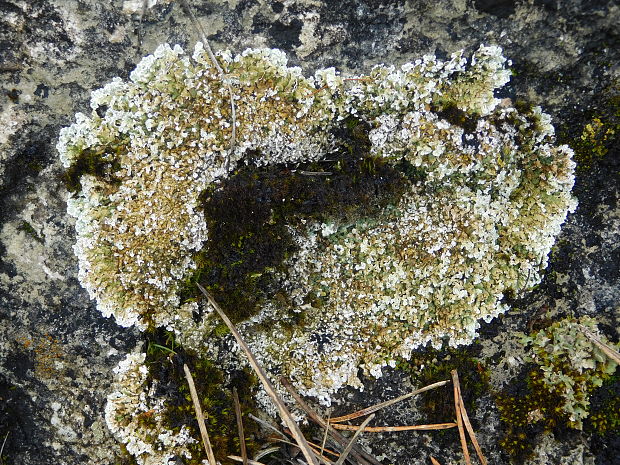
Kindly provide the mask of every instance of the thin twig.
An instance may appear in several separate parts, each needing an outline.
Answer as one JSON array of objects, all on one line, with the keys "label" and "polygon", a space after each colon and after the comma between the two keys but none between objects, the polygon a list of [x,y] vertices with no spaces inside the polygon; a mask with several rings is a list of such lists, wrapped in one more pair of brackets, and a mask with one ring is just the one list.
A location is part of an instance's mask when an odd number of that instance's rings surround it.
[{"label": "thin twig", "polygon": [[375,414],[371,414],[360,426],[351,439],[342,453],[335,465],[343,465],[345,461],[352,449],[357,439],[364,431],[368,424],[375,416]]},{"label": "thin twig", "polygon": [[603,351],[606,355],[620,365],[620,353],[605,343],[593,333],[584,326],[580,324],[580,329]]},{"label": "thin twig", "polygon": [[[487,465],[487,461],[483,454],[468,416],[463,399],[461,391],[460,382],[457,387],[458,391],[459,399],[460,409],[465,427],[468,433],[475,450],[482,465]],[[455,381],[458,382],[458,374]]]},{"label": "thin twig", "polygon": [[[438,424],[417,425],[403,426],[390,426],[368,427],[364,430],[367,432],[390,432],[413,431],[422,430],[420,431],[433,430],[442,430],[457,427],[457,423],[440,423]],[[336,430],[356,431],[361,427],[356,425],[334,424],[332,426]]]},{"label": "thin twig", "polygon": [[451,371],[453,381],[454,399],[456,417],[460,440],[464,455],[466,464],[471,465],[471,463],[464,430],[463,425],[458,386],[459,388],[458,374],[456,370]]},{"label": "thin twig", "polygon": [[302,453],[310,465],[318,465],[315,457],[300,429],[280,397],[277,393],[273,385],[260,365],[252,352],[228,317],[205,289],[198,282],[197,285],[199,289],[207,299],[231,332],[239,345],[248,358],[250,364],[256,373],[262,383],[265,390],[272,400],[278,409],[280,415],[290,430]]},{"label": "thin twig", "polygon": [[185,375],[189,385],[191,398],[193,403],[199,427],[200,432],[208,459],[210,465],[216,465],[216,461],[210,442],[208,433],[205,424],[205,420],[196,390],[193,377],[186,363],[183,367],[184,369]]},{"label": "thin twig", "polygon": [[364,416],[407,399],[423,392],[443,386],[451,381],[445,380],[432,384],[396,398],[389,400],[344,416],[336,417],[330,420],[330,424],[343,422]]},{"label": "thin twig", "polygon": [[243,460],[243,465],[248,465],[247,449],[246,448],[244,431],[241,408],[238,395],[236,387],[233,387],[233,396],[235,407],[235,411],[237,422],[239,439],[240,443],[241,456]]},{"label": "thin twig", "polygon": [[[281,384],[285,387],[301,408],[307,414],[309,418],[320,426],[328,429],[333,439],[339,443],[344,448],[348,442],[347,438],[337,431],[312,409],[308,405],[295,390],[289,381],[285,378],[281,376],[280,380]],[[373,465],[381,465],[381,463],[369,454],[359,447],[355,445],[351,454],[363,465],[368,465],[369,463]]]}]

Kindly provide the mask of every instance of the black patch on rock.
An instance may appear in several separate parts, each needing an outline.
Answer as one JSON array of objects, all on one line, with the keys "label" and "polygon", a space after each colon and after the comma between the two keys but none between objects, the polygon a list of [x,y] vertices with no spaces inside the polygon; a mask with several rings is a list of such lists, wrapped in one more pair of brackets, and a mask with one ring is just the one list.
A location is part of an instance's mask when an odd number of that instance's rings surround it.
[{"label": "black patch on rock", "polygon": [[49,87],[44,84],[39,84],[33,93],[37,96],[41,98],[47,98],[49,95]]},{"label": "black patch on rock", "polygon": [[515,0],[474,0],[475,7],[480,11],[490,14],[499,18],[507,18],[515,12]]},{"label": "black patch on rock", "polygon": [[281,21],[274,21],[259,14],[254,19],[253,28],[253,32],[258,33],[266,33],[271,40],[272,45],[282,49],[289,50],[302,44],[299,38],[303,23],[298,19],[294,18],[288,24]]},{"label": "black patch on rock", "polygon": [[18,463],[17,459],[25,453],[35,457],[49,457],[53,456],[52,452],[42,445],[41,428],[34,423],[33,418],[36,407],[26,392],[21,388],[0,375],[0,447],[6,438],[2,454],[2,462],[7,464]]}]

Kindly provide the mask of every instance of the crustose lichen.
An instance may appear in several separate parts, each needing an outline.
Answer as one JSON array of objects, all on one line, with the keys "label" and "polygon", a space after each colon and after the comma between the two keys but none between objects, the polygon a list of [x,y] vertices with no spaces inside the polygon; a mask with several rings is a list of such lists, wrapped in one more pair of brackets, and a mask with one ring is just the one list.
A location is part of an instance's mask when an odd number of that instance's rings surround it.
[{"label": "crustose lichen", "polygon": [[[430,55],[400,67],[376,66],[365,76],[344,76],[333,69],[318,70],[312,78],[304,77],[299,68],[287,68],[285,54],[276,50],[247,50],[236,57],[227,52],[217,55],[226,76],[221,79],[199,43],[192,56],[165,44],[142,60],[127,83],[118,78],[93,94],[91,115],[77,114],[75,124],[63,130],[57,147],[67,169],[95,153],[98,172],[83,172],[68,209],[77,220],[76,252],[80,265],[79,278],[104,315],[113,315],[122,326],[164,327],[176,332],[180,342],[193,350],[209,352],[217,323],[198,301],[181,299],[184,283],[196,270],[198,252],[208,247],[211,238],[201,196],[231,178],[244,166],[299,168],[299,164],[331,160],[333,168],[343,149],[342,128],[353,121],[365,130],[365,163],[381,162],[397,173],[398,194],[355,216],[338,215],[333,207],[318,215],[271,215],[266,222],[281,221],[293,247],[281,256],[282,264],[255,272],[271,274],[278,292],[267,292],[256,313],[240,325],[243,334],[272,375],[287,374],[303,392],[329,401],[329,394],[344,385],[359,385],[358,368],[379,377],[382,367],[425,343],[459,345],[473,340],[481,318],[487,321],[505,311],[504,293],[524,291],[539,282],[552,244],[575,201],[571,196],[574,168],[569,147],[555,145],[550,118],[537,107],[522,113],[494,97],[494,91],[509,81],[509,71],[498,47],[480,47],[469,60],[460,52],[443,62]],[[228,84],[236,98],[236,144],[227,164],[231,124]],[[334,171],[319,173],[329,183]]]}]

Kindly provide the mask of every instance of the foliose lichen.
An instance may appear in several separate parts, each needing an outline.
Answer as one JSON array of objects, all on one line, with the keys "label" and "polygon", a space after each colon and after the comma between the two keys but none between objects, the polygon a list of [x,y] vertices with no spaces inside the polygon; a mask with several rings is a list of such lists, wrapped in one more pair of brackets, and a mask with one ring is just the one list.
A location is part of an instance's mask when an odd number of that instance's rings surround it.
[{"label": "foliose lichen", "polygon": [[609,342],[605,336],[600,334],[595,320],[589,317],[583,317],[578,320],[573,318],[564,319],[530,336],[524,338],[524,343],[528,344],[531,351],[531,361],[539,367],[543,384],[547,390],[560,396],[563,401],[560,407],[567,416],[569,425],[577,429],[582,429],[583,421],[589,414],[590,394],[615,372],[618,364],[609,357],[584,333],[582,327],[595,334],[603,342],[613,347],[618,347]]},{"label": "foliose lichen", "polygon": [[[556,146],[549,116],[538,107],[521,112],[493,96],[511,75],[499,48],[481,46],[468,60],[462,51],[443,61],[429,55],[400,67],[378,65],[365,76],[344,76],[332,68],[317,71],[313,77],[304,77],[299,68],[287,67],[285,54],[276,50],[248,50],[236,56],[224,51],[216,56],[225,72],[220,76],[199,43],[191,57],[165,43],[139,63],[127,83],[118,78],[93,94],[91,115],[77,114],[75,124],[62,130],[57,147],[64,165],[79,182],[68,202],[68,210],[76,219],[79,278],[104,315],[113,315],[122,326],[163,327],[176,333],[178,342],[199,353],[212,353],[214,339],[230,337],[218,329],[218,322],[206,303],[181,295],[199,266],[196,259],[211,240],[203,199],[245,168],[283,167],[293,171],[302,164],[327,162],[342,149],[341,131],[352,121],[358,122],[367,144],[361,157],[372,167],[376,160],[401,173],[397,195],[353,216],[333,214],[334,205],[320,215],[274,214],[266,222],[280,221],[293,245],[277,267],[264,267],[256,273],[271,273],[279,288],[259,303],[259,310],[237,324],[244,337],[272,376],[287,375],[301,391],[329,402],[330,394],[344,385],[360,386],[358,369],[379,377],[382,369],[424,344],[457,346],[472,341],[482,319],[488,321],[506,310],[503,294],[521,292],[537,284],[547,264],[547,256],[566,216],[577,205],[570,193],[575,178],[571,151],[567,146]],[[231,152],[232,118],[228,85],[236,104],[236,141]],[[140,369],[127,366],[122,372],[133,373],[134,383],[141,384]],[[92,162],[82,170],[74,168],[87,154]],[[328,184],[334,172],[320,173]]]}]

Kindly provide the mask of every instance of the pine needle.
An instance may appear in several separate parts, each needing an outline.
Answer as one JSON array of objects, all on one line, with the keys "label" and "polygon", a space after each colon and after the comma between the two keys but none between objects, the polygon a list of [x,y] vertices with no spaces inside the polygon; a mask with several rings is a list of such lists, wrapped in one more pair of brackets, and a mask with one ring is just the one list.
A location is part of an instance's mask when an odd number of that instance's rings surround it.
[{"label": "pine needle", "polygon": [[375,414],[371,414],[360,426],[351,439],[349,443],[344,450],[335,465],[343,465],[345,461],[352,449],[357,439],[364,431],[368,424],[375,416]]},{"label": "pine needle", "polygon": [[197,282],[197,286],[226,325],[247,357],[252,367],[263,385],[266,391],[276,406],[283,420],[291,431],[291,433],[307,462],[311,465],[319,465],[299,427],[295,421],[264,371],[236,328],[224,312],[206,290]]},{"label": "pine needle", "polygon": [[216,58],[207,38],[206,32],[202,25],[195,16],[189,4],[186,0],[180,0],[185,9],[192,23],[197,30],[199,34],[204,47],[210,59],[218,72],[223,83],[228,90],[230,101],[232,126],[231,138],[228,155],[227,156],[225,166],[226,171],[228,171],[230,162],[230,158],[234,150],[236,142],[236,106],[234,100],[234,96],[231,85],[226,81],[224,72]]},{"label": "pine needle", "polygon": [[465,461],[467,465],[471,465],[471,463],[463,424],[459,392],[459,387],[458,374],[456,370],[451,371],[453,381],[454,399],[456,417],[460,440],[464,455]]},{"label": "pine needle", "polygon": [[606,344],[602,341],[597,336],[584,326],[580,324],[580,328],[591,340],[593,342],[610,358],[620,365],[620,353],[613,348]]},{"label": "pine needle", "polygon": [[351,414],[333,418],[330,421],[331,424],[338,423],[358,418],[375,412],[379,410],[426,391],[440,387],[450,382],[449,380],[438,382],[422,388],[401,396],[375,405],[358,411]]},{"label": "pine needle", "polygon": [[430,456],[430,458],[432,465],[441,465],[440,462],[437,461],[434,457]]},{"label": "pine needle", "polygon": [[239,439],[240,443],[241,456],[243,460],[243,465],[248,465],[247,449],[246,448],[244,430],[241,409],[237,389],[233,387],[233,396],[235,407],[235,411],[237,422]]},{"label": "pine needle", "polygon": [[195,412],[199,427],[200,432],[208,459],[209,465],[216,465],[216,461],[210,442],[205,423],[205,419],[202,411],[192,375],[186,363],[183,367],[184,369],[185,375],[189,385],[191,398],[194,405]]},{"label": "pine needle", "polygon": [[459,379],[457,373],[456,380],[459,398],[460,410],[465,427],[482,465],[487,465],[487,461],[483,454],[474,432],[473,428],[469,419],[464,403],[461,391]]},{"label": "pine needle", "polygon": [[[438,424],[419,425],[401,426],[388,426],[368,427],[364,428],[366,432],[393,432],[410,431],[442,430],[457,427],[457,423],[442,423]],[[334,424],[330,426],[337,430],[354,431],[359,430],[361,426],[354,425]]]},{"label": "pine needle", "polygon": [[250,418],[267,428],[279,435],[282,439],[287,439],[287,436],[275,427],[268,422],[257,417],[250,413],[248,415],[249,419]]},{"label": "pine needle", "polygon": [[[305,411],[309,418],[320,426],[328,429],[333,439],[343,447],[345,447],[348,442],[347,438],[333,428],[331,424],[329,424],[308,405],[295,390],[291,384],[286,378],[282,377],[280,381],[283,385],[293,397],[301,409]],[[351,454],[359,461],[361,465],[368,465],[369,463],[373,465],[381,465],[380,462],[357,446],[354,446]]]},{"label": "pine needle", "polygon": [[[243,461],[242,457],[231,455],[227,456],[229,459],[240,462],[244,462]],[[266,465],[262,463],[254,460],[252,460],[250,459],[247,461],[248,465]]]}]

